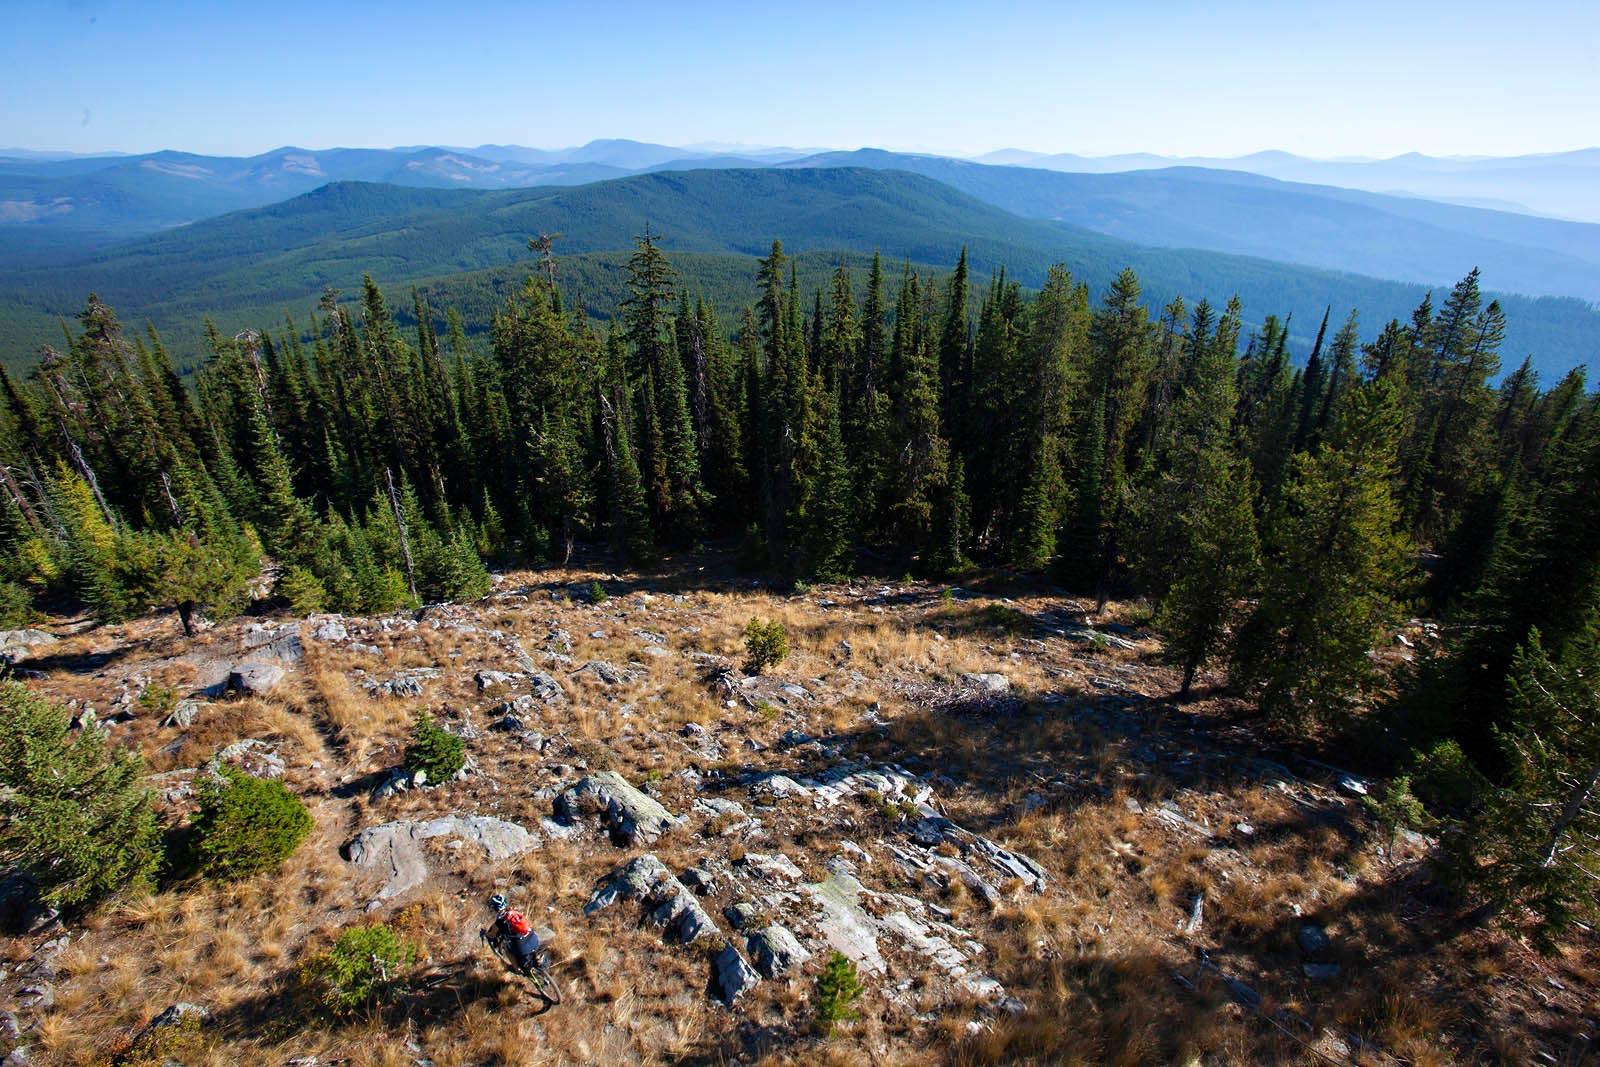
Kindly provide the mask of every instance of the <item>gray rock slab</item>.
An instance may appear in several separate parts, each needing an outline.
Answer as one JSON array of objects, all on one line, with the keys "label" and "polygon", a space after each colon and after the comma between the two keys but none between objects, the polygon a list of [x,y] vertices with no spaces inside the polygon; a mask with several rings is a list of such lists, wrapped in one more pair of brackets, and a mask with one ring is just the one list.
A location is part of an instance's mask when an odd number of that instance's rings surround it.
[{"label": "gray rock slab", "polygon": [[386,879],[368,908],[398,896],[423,883],[431,871],[421,845],[427,840],[451,836],[481,848],[491,860],[500,861],[520,855],[541,845],[541,839],[521,825],[492,817],[453,815],[429,820],[404,820],[382,824],[361,831],[345,847],[345,857],[359,868],[380,872]]},{"label": "gray rock slab", "polygon": [[603,771],[587,776],[561,793],[556,800],[557,813],[570,820],[578,820],[590,815],[599,815],[615,839],[621,844],[651,843],[683,821],[670,813],[657,801],[634,787],[615,771]]}]

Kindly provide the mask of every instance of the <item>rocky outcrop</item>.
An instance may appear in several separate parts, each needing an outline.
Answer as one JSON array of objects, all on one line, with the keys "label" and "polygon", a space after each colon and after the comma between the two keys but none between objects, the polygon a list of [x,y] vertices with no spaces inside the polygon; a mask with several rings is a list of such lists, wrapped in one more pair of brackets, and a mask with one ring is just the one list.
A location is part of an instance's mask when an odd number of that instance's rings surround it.
[{"label": "rocky outcrop", "polygon": [[286,673],[282,666],[266,663],[243,663],[231,669],[226,684],[227,689],[247,696],[258,697],[267,695],[282,681]]},{"label": "rocky outcrop", "polygon": [[685,945],[721,933],[714,920],[680,879],[673,875],[655,855],[646,853],[616,869],[602,881],[584,907],[585,915],[592,915],[624,899],[640,901],[648,908],[651,921]]},{"label": "rocky outcrop", "polygon": [[818,933],[829,949],[837,951],[854,961],[860,970],[869,974],[883,974],[887,967],[879,950],[874,921],[860,905],[859,900],[864,888],[856,878],[848,874],[834,873],[823,881],[802,886],[802,891],[820,910],[816,925]]},{"label": "rocky outcrop", "polygon": [[632,786],[616,771],[602,771],[586,777],[560,794],[555,803],[557,814],[570,821],[577,821],[592,815],[598,815],[610,831],[612,837],[619,845],[650,844],[683,821],[668,812],[659,802]]},{"label": "rocky outcrop", "polygon": [[541,839],[521,825],[492,817],[454,815],[423,821],[397,821],[374,826],[362,831],[345,846],[344,853],[347,860],[360,868],[380,873],[384,878],[384,884],[368,904],[369,910],[422,884],[429,876],[430,870],[423,848],[423,842],[437,838],[450,837],[481,848],[491,860],[499,861],[515,857],[540,846]]},{"label": "rocky outcrop", "polygon": [[11,663],[20,662],[32,655],[38,649],[58,643],[60,638],[41,630],[26,628],[0,631],[0,658]]},{"label": "rocky outcrop", "polygon": [[802,946],[791,931],[782,925],[772,924],[747,935],[746,948],[755,967],[764,977],[772,978],[811,959],[813,954]]},{"label": "rocky outcrop", "polygon": [[760,981],[759,977],[732,942],[727,942],[713,961],[714,983],[718,997],[724,1005],[731,1008],[741,995]]}]

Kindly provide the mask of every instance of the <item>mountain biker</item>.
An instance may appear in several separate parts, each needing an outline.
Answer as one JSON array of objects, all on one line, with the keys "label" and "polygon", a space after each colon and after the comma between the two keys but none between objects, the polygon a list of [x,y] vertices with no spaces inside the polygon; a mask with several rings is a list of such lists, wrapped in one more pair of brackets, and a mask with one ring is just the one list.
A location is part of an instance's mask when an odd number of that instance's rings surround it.
[{"label": "mountain biker", "polygon": [[518,967],[525,972],[536,965],[540,942],[538,936],[523,913],[510,907],[506,897],[498,892],[489,897],[489,905],[495,912],[494,931],[491,940],[504,945]]}]

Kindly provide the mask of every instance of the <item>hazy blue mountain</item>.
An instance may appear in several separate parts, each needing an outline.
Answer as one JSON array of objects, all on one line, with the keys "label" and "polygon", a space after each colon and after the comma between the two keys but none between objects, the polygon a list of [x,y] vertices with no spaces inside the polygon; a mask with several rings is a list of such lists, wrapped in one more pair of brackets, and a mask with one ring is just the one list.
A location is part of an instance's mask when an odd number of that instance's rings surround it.
[{"label": "hazy blue mountain", "polygon": [[1474,264],[1483,268],[1486,283],[1507,291],[1600,300],[1600,226],[1271,179],[1252,174],[1187,167],[1105,174],[1080,174],[869,150],[808,157],[781,166],[861,166],[902,169],[934,178],[1021,216],[1055,219],[1142,244],[1211,249],[1429,284],[1450,283]]},{"label": "hazy blue mountain", "polygon": [[[1386,319],[1408,315],[1424,287],[1216,252],[1148,247],[1051,220],[1022,218],[945,184],[904,171],[814,167],[791,169],[664,171],[575,187],[496,191],[411,188],[385,184],[335,183],[286,202],[216,218],[133,240],[71,265],[8,272],[0,278],[0,355],[16,362],[56,335],[53,317],[74,314],[88,290],[96,291],[133,322],[148,317],[164,330],[191,330],[206,313],[233,317],[300,303],[307,310],[326,285],[351,290],[367,270],[387,286],[528,262],[527,237],[544,230],[564,233],[557,252],[568,255],[625,249],[648,221],[668,251],[762,255],[776,236],[792,251],[882,252],[892,260],[948,266],[964,245],[980,277],[1003,266],[1025,284],[1038,284],[1050,263],[1065,262],[1098,293],[1124,265],[1138,270],[1150,302],[1163,303],[1175,294],[1221,302],[1238,292],[1251,322],[1270,312],[1293,315],[1297,333],[1311,330],[1326,306],[1360,308],[1369,337]],[[1511,324],[1505,347],[1508,360],[1532,353],[1547,376],[1593,357],[1600,312],[1578,300],[1506,298]]]},{"label": "hazy blue mountain", "polygon": [[581,184],[626,174],[630,170],[596,161],[572,160],[533,162],[488,158],[448,148],[310,150],[288,146],[252,157],[223,157],[164,151],[139,156],[49,160],[0,160],[0,268],[37,261],[37,255],[17,251],[32,240],[28,235],[45,229],[60,231],[36,242],[43,248],[88,250],[121,239],[186,224],[228,212],[282,201],[335,181],[371,181],[403,185],[472,188],[504,188]]},{"label": "hazy blue mountain", "polygon": [[1046,154],[1008,148],[977,157],[977,161],[1083,173],[1103,173],[1181,166],[1250,172],[1289,181],[1323,184],[1383,193],[1405,194],[1472,205],[1535,213],[1600,223],[1600,147],[1565,152],[1508,157],[1433,157],[1413,152],[1387,159],[1315,160],[1280,151],[1266,151],[1238,157],[1176,157],[1139,154],[1087,157],[1068,153]]}]

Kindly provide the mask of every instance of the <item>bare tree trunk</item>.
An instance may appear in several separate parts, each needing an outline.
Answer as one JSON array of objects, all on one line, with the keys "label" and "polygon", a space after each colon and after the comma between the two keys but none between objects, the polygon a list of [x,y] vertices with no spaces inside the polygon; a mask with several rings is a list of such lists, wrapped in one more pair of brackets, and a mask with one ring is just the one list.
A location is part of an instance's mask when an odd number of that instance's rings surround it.
[{"label": "bare tree trunk", "polygon": [[1593,794],[1600,781],[1600,763],[1596,763],[1585,776],[1574,783],[1560,814],[1552,827],[1549,841],[1545,849],[1541,866],[1548,868],[1554,863],[1561,838],[1575,821],[1583,806]]},{"label": "bare tree trunk", "polygon": [[415,580],[413,559],[411,554],[406,526],[391,469],[386,466],[385,471],[388,494],[392,510],[397,526],[402,557],[407,576],[409,589],[413,599],[419,599]]}]

